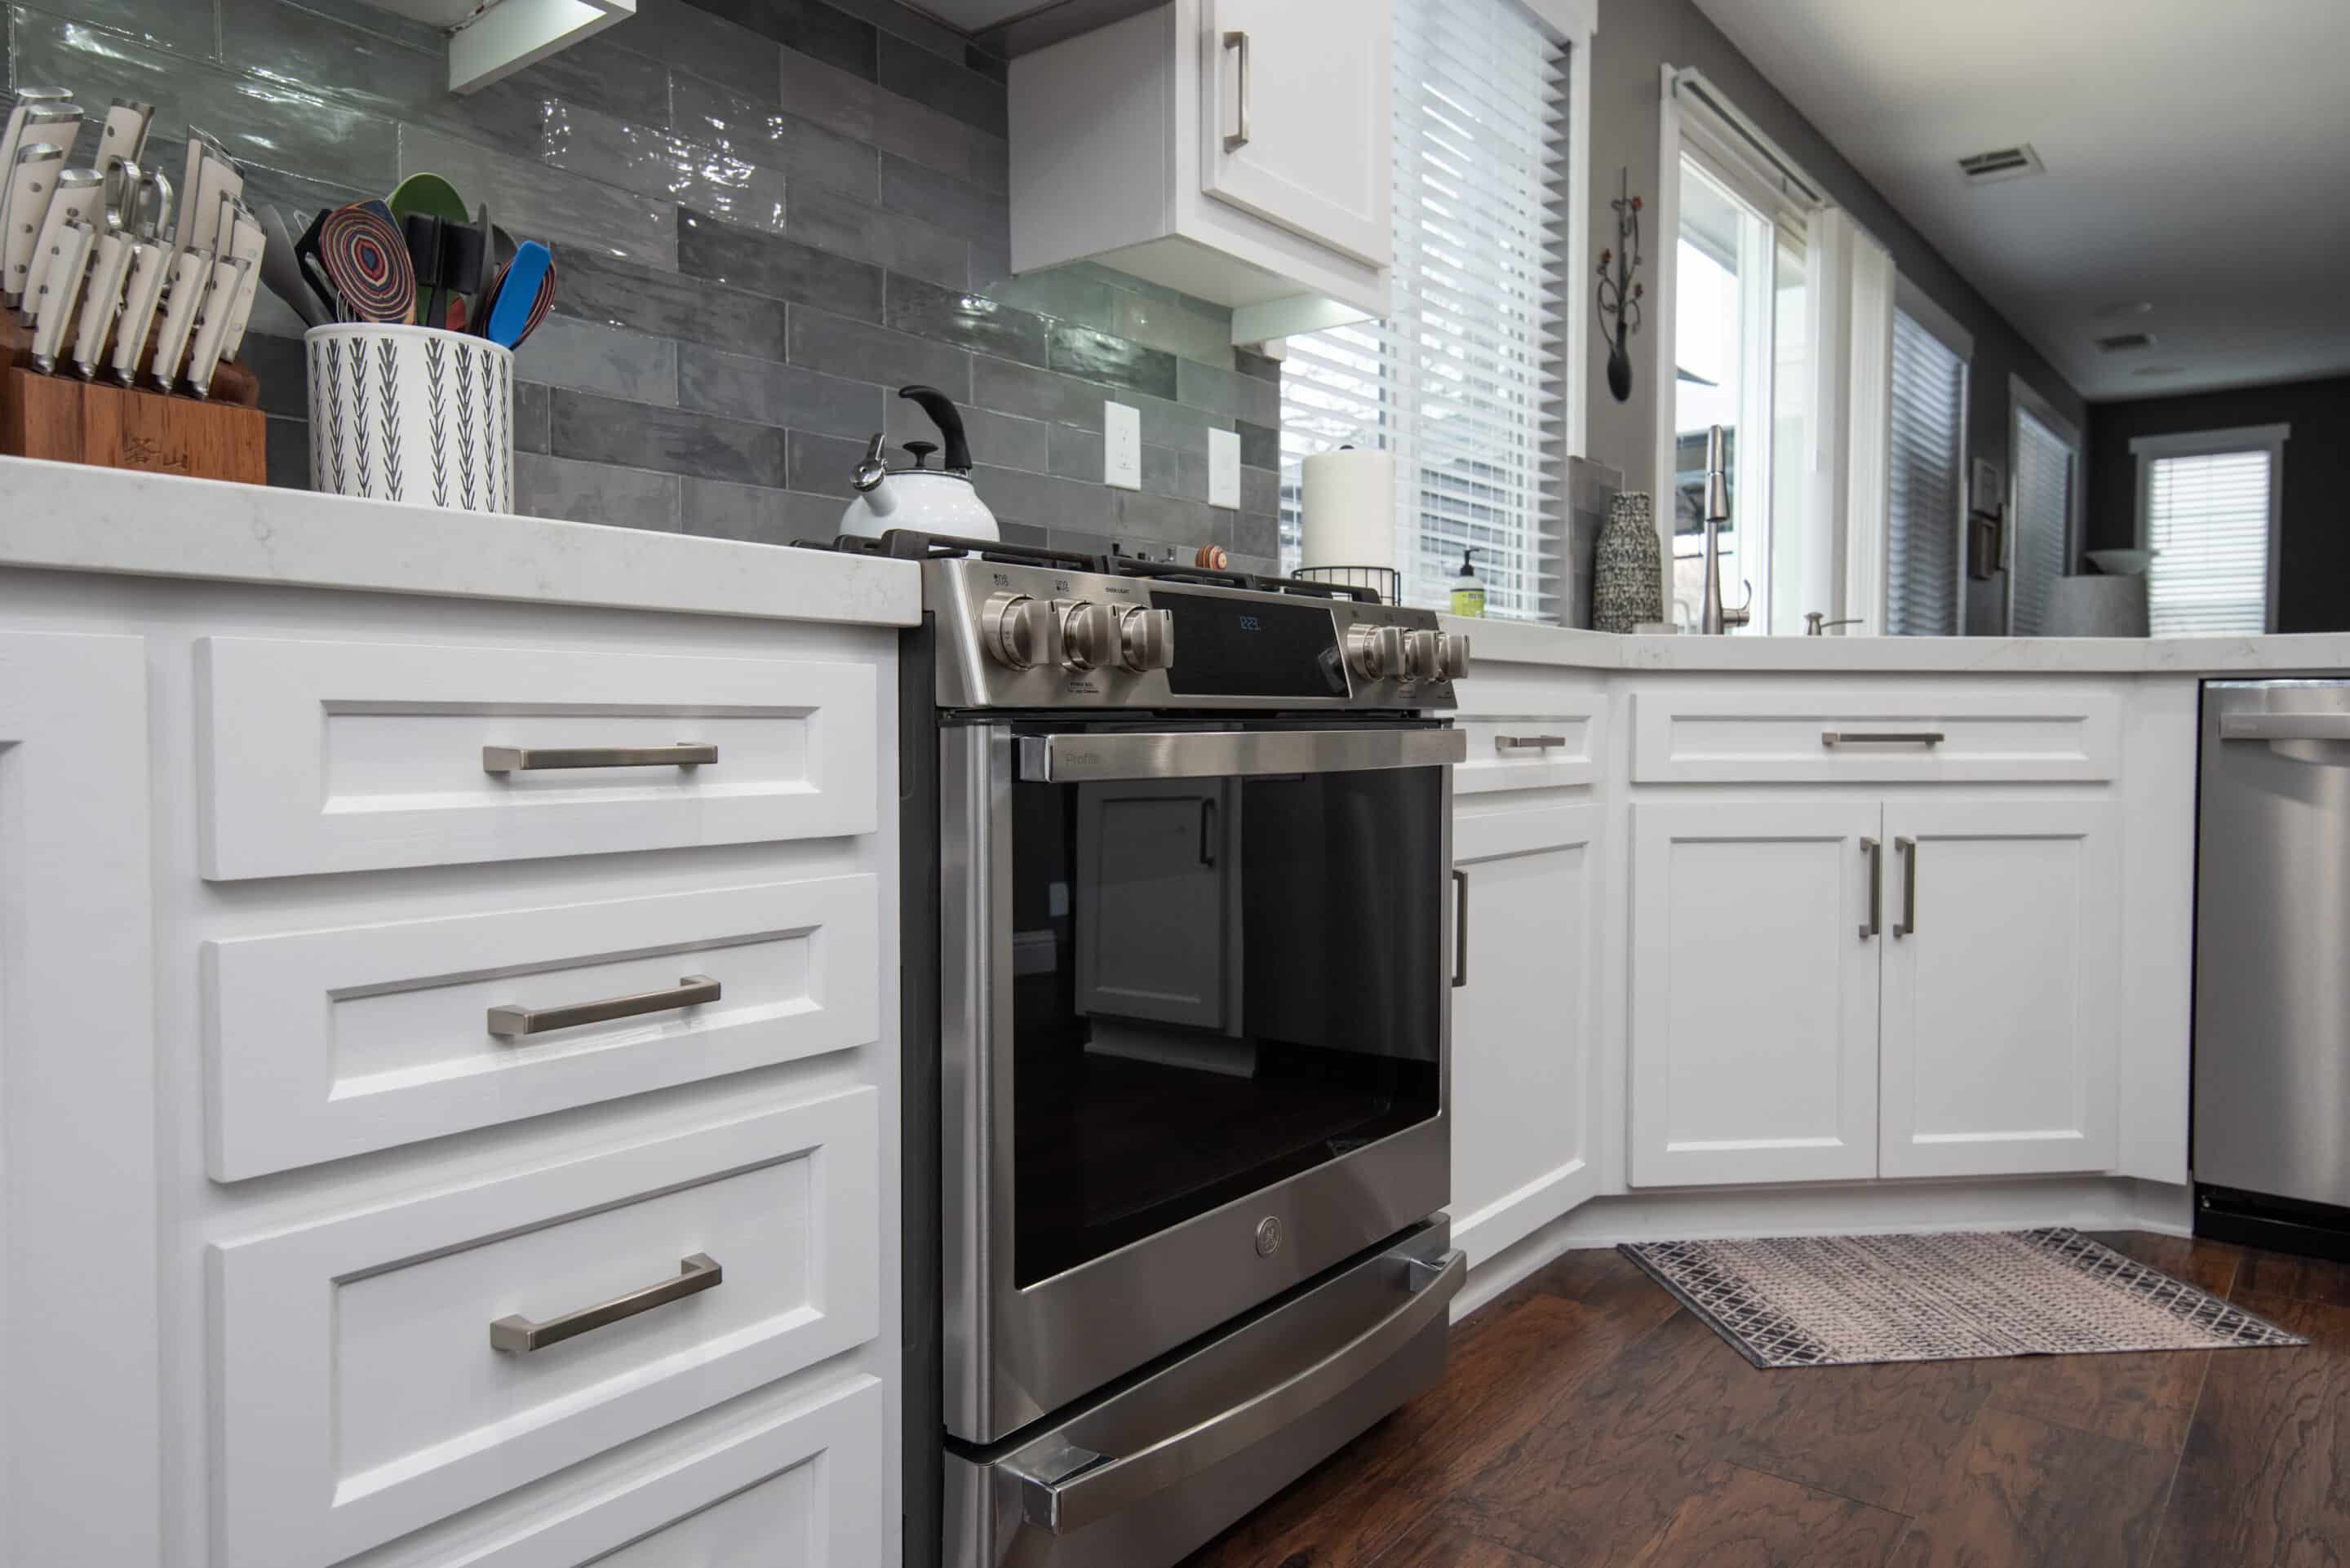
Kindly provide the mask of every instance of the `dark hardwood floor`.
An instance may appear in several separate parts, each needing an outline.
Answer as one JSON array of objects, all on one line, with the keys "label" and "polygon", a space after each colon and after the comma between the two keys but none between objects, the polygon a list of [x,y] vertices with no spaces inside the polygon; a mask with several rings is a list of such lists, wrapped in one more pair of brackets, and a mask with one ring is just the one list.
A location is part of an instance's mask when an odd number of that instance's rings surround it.
[{"label": "dark hardwood floor", "polygon": [[1183,1568],[2333,1568],[2350,1563],[2350,1267],[2133,1231],[2099,1239],[2309,1336],[2309,1348],[2054,1357],[1760,1372],[1612,1251],[1569,1253],[1457,1326],[1448,1377],[1188,1560]]}]

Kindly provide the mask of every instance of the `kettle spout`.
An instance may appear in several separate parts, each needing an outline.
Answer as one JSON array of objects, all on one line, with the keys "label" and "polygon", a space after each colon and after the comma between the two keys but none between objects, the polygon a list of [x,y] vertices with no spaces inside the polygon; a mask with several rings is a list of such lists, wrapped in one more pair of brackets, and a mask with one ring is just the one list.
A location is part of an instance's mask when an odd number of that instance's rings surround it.
[{"label": "kettle spout", "polygon": [[853,487],[862,495],[870,513],[877,517],[886,517],[897,509],[897,499],[888,481],[888,470],[883,457],[885,435],[878,432],[871,437],[868,449],[853,472]]}]

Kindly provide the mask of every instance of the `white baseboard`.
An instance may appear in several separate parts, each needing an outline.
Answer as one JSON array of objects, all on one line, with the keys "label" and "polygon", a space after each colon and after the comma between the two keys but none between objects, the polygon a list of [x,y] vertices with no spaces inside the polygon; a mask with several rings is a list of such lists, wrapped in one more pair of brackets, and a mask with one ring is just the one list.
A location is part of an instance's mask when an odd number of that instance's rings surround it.
[{"label": "white baseboard", "polygon": [[1455,1323],[1565,1252],[1642,1241],[1791,1235],[2018,1229],[2064,1224],[2085,1230],[2142,1230],[2179,1236],[2191,1233],[2191,1189],[2183,1186],[2108,1178],[2026,1179],[1948,1182],[1910,1181],[1725,1190],[1643,1192],[1596,1199],[1544,1225],[1475,1267],[1451,1307]]}]

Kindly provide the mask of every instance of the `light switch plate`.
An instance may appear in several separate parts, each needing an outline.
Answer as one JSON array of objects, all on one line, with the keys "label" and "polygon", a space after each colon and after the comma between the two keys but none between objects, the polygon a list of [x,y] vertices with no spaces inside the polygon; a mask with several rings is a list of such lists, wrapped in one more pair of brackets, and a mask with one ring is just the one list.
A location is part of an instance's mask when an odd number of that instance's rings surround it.
[{"label": "light switch plate", "polygon": [[1236,509],[1241,505],[1241,441],[1237,431],[1211,429],[1208,431],[1209,483],[1209,503],[1212,507]]},{"label": "light switch plate", "polygon": [[1104,402],[1105,447],[1105,483],[1111,486],[1137,490],[1140,488],[1140,456],[1139,410],[1114,401]]}]

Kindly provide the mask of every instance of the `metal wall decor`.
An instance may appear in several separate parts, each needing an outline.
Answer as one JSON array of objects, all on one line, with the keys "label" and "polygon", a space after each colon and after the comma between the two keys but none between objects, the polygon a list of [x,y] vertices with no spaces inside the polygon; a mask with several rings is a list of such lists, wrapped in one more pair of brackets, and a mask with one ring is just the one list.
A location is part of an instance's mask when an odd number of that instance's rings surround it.
[{"label": "metal wall decor", "polygon": [[1616,245],[1603,250],[1597,266],[1596,304],[1603,328],[1610,343],[1607,377],[1611,393],[1619,402],[1628,401],[1633,389],[1633,369],[1627,348],[1627,337],[1641,327],[1644,286],[1635,280],[1635,273],[1643,263],[1639,223],[1643,201],[1628,192],[1628,166],[1619,175],[1619,196],[1608,203],[1617,215],[1619,235]]}]

